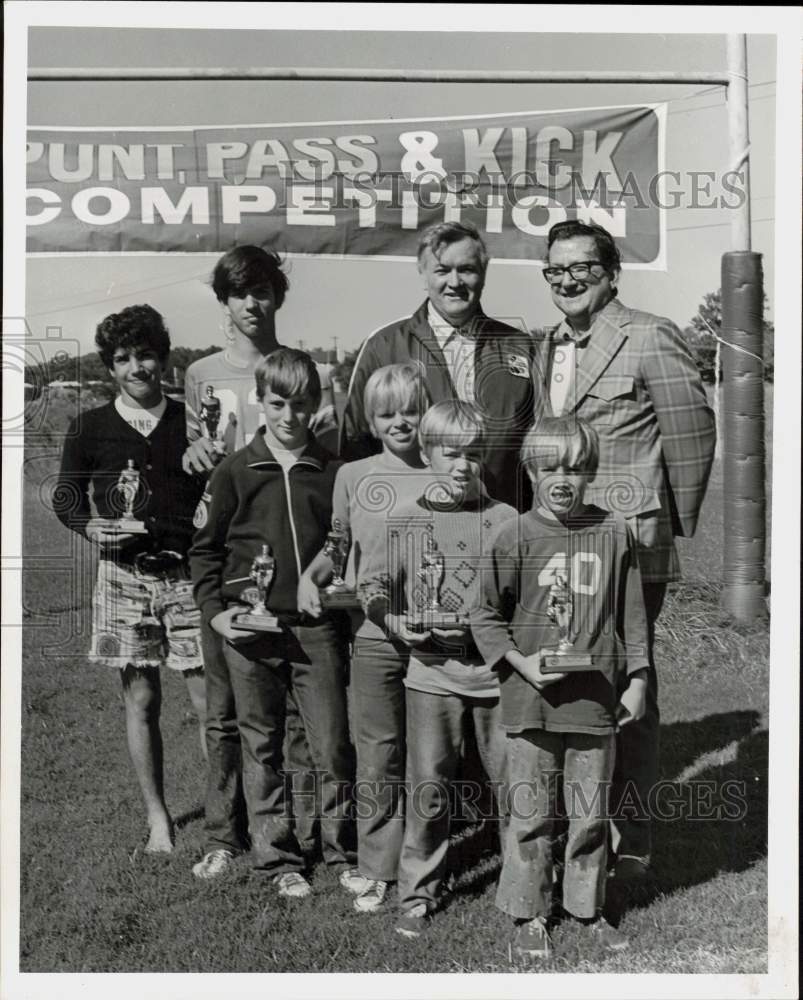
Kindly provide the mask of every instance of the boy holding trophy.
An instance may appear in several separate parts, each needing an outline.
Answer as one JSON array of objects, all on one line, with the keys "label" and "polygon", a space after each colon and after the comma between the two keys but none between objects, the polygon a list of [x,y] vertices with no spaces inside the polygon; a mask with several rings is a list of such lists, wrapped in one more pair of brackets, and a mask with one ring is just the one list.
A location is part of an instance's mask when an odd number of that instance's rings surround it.
[{"label": "boy holding trophy", "polygon": [[192,538],[192,515],[202,490],[196,479],[182,472],[182,455],[186,447],[183,406],[163,396],[160,382],[170,354],[170,337],[160,314],[149,305],[135,305],[106,317],[98,326],[95,339],[98,352],[120,391],[115,401],[78,415],[68,429],[53,506],[63,524],[87,538],[100,550],[94,596],[90,661],[121,670],[129,751],[146,806],[149,829],[146,852],[171,852],[173,845],[173,824],[164,800],[162,746],[159,719],[161,699],[160,665],[183,672],[200,727],[201,745],[204,751],[205,700],[198,613],[193,602],[185,556]]},{"label": "boy holding trophy", "polygon": [[[317,617],[332,593],[352,593],[371,572],[382,571],[388,521],[422,494],[432,477],[421,456],[418,433],[421,417],[431,401],[421,367],[411,362],[379,367],[367,380],[364,395],[364,411],[373,435],[382,445],[382,453],[340,466],[334,483],[333,524],[326,546],[302,577],[299,588],[299,607]],[[405,736],[405,676],[411,647],[400,639],[390,639],[384,629],[358,611],[352,617],[354,636],[351,664],[352,723],[357,755],[356,800],[359,874],[342,876],[343,886],[355,895],[354,908],[360,913],[374,913],[384,909],[389,885],[397,880],[404,824]],[[350,540],[343,588],[337,586],[336,577],[343,577],[341,560],[345,546],[341,540]],[[318,590],[332,578],[332,583],[322,592]]]},{"label": "boy holding trophy", "polygon": [[345,869],[354,859],[349,811],[352,781],[352,750],[348,739],[343,640],[335,620],[327,614],[313,620],[299,611],[296,597],[300,575],[323,546],[332,514],[332,492],[339,463],[318,443],[308,427],[320,404],[321,388],[316,365],[305,352],[282,347],[261,360],[255,368],[256,394],[264,410],[265,424],[245,447],[224,459],[215,469],[196,513],[197,532],[190,554],[195,597],[204,620],[224,639],[223,650],[233,691],[243,756],[243,784],[255,868],[272,876],[280,895],[298,899],[312,890],[303,873],[307,864],[296,836],[282,756],[288,692],[292,691],[302,717],[319,782],[321,840],[325,863]]},{"label": "boy holding trophy", "polygon": [[493,546],[492,564],[483,576],[484,599],[472,615],[472,631],[480,651],[497,670],[501,685],[502,725],[507,734],[510,797],[503,866],[495,904],[516,921],[512,945],[517,954],[536,959],[548,957],[550,949],[549,925],[553,888],[553,840],[559,799],[564,803],[568,821],[563,888],[563,911],[586,927],[605,948],[616,950],[627,947],[627,939],[602,917],[607,869],[608,791],[612,780],[616,729],[644,716],[647,669],[647,624],[636,552],[623,518],[584,502],[585,485],[595,474],[599,452],[596,431],[575,416],[545,418],[526,436],[521,457],[534,486],[533,509],[502,528]]},{"label": "boy holding trophy", "polygon": [[414,501],[393,512],[383,534],[385,545],[381,559],[377,555],[359,588],[367,617],[387,635],[389,641],[409,648],[409,665],[404,682],[406,688],[407,786],[409,790],[398,880],[401,912],[396,925],[397,933],[412,938],[421,935],[442,899],[450,828],[450,789],[460,763],[466,717],[472,722],[482,763],[497,792],[505,783],[505,740],[499,720],[499,687],[497,677],[472,640],[468,614],[480,598],[480,562],[489,556],[495,532],[517,513],[514,508],[489,498],[482,483],[483,461],[491,441],[484,419],[475,405],[459,400],[439,402],[427,410],[419,426],[421,453],[432,479]]}]

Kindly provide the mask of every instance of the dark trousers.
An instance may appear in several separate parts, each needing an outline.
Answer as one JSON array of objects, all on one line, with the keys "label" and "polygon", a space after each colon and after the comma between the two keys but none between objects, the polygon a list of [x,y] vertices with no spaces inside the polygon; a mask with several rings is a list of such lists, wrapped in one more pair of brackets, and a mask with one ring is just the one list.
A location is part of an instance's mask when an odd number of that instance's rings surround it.
[{"label": "dark trousers", "polygon": [[649,666],[645,715],[641,720],[624,726],[617,735],[616,764],[610,805],[614,815],[614,848],[618,856],[637,857],[649,865],[652,849],[650,812],[651,791],[659,779],[659,739],[660,717],[658,703],[658,683],[654,657],[655,624],[663,606],[667,586],[665,582],[644,582],[643,588],[648,624],[648,650]]},{"label": "dark trousers", "polygon": [[[248,848],[248,831],[245,801],[242,788],[242,752],[230,671],[224,653],[225,640],[203,622],[201,632],[205,677],[207,710],[205,731],[208,755],[208,770],[205,803],[205,851],[222,848],[237,853]],[[296,826],[296,836],[305,852],[313,849],[316,833],[313,766],[302,721],[294,697],[291,691],[287,701],[285,758],[288,772],[293,772],[293,810]]]},{"label": "dark trousers", "polygon": [[224,655],[229,669],[242,750],[242,778],[255,868],[273,874],[305,868],[305,861],[295,831],[291,796],[284,769],[283,751],[288,697],[292,692],[304,726],[315,771],[315,808],[319,817],[323,857],[326,864],[343,865],[356,862],[351,808],[355,760],[349,738],[345,683],[345,660],[341,637],[332,622],[324,621],[312,625],[286,627],[281,634],[269,634],[242,645],[224,644]]}]

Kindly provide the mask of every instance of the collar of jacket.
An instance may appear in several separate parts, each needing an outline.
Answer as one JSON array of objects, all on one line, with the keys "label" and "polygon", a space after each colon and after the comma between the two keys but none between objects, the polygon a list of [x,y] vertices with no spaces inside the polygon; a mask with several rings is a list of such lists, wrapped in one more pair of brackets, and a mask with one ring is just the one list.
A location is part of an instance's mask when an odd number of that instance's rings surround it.
[{"label": "collar of jacket", "polygon": [[[609,327],[620,328],[630,324],[630,311],[615,296],[605,306],[594,315],[592,322],[587,331],[581,335],[574,338],[579,341],[594,337],[601,328]],[[557,338],[566,321],[565,319],[549,330],[548,339],[553,340]]]},{"label": "collar of jacket", "polygon": [[[247,467],[257,469],[282,468],[265,442],[264,428],[260,427],[246,447]],[[310,439],[304,451],[293,466],[304,465],[322,471],[326,464],[329,457],[310,431]]]},{"label": "collar of jacket", "polygon": [[[423,303],[411,318],[413,326],[413,332],[420,340],[422,333],[425,338],[433,333],[429,323],[429,299],[425,299]],[[469,331],[469,335],[479,336],[486,332],[491,321],[480,307],[467,323],[455,328],[461,332]],[[443,320],[445,325],[450,325],[447,320]]]}]

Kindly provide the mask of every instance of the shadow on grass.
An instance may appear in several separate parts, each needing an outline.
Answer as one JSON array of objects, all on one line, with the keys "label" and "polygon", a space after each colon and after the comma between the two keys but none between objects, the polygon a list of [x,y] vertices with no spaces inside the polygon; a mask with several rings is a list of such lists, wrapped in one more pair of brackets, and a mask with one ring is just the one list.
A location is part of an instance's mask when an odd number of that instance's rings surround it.
[{"label": "shadow on grass", "polygon": [[710,715],[702,719],[691,721],[681,721],[660,727],[660,777],[673,779],[706,754],[723,748],[736,741],[744,740],[756,730],[760,721],[760,713],[754,710],[742,710]]},{"label": "shadow on grass", "polygon": [[[611,918],[615,920],[626,910],[648,906],[657,898],[708,881],[722,873],[745,871],[767,855],[768,819],[767,785],[768,763],[768,731],[755,729],[739,740],[733,759],[720,764],[705,766],[688,781],[664,781],[664,817],[653,820],[653,866],[650,877],[637,885],[620,884],[614,879],[609,883],[608,902]],[[667,746],[686,746],[690,727],[699,727],[698,756],[723,745],[723,740],[739,739],[738,729],[752,712],[709,716],[695,723],[678,723],[667,728]],[[664,771],[672,772],[665,761]]]},{"label": "shadow on grass", "polygon": [[180,830],[196,820],[203,818],[205,814],[204,808],[201,806],[194,809],[186,811],[178,816],[174,818],[174,826],[176,830]]},{"label": "shadow on grass", "polygon": [[[649,906],[658,897],[708,881],[723,872],[742,872],[767,855],[767,824],[768,732],[757,728],[760,714],[752,709],[710,715],[694,722],[678,722],[661,727],[661,793],[657,800],[660,814],[653,819],[654,863],[650,878],[638,886],[609,882],[607,909],[611,919],[618,922],[625,910]],[[496,821],[460,826],[450,845],[448,867],[453,874],[456,895],[479,896],[498,879],[501,863]],[[676,779],[696,763],[699,767],[687,781]],[[724,760],[711,764],[706,757],[721,754]]]}]

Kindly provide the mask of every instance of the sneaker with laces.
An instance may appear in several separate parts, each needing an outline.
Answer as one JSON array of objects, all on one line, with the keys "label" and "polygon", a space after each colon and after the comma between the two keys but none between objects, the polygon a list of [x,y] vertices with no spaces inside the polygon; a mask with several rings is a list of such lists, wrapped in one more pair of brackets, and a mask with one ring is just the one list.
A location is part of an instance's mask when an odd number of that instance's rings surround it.
[{"label": "sneaker with laces", "polygon": [[388,883],[380,880],[369,880],[364,890],[358,894],[353,903],[353,907],[357,912],[368,913],[374,913],[381,909],[385,906],[388,887]]},{"label": "sneaker with laces", "polygon": [[310,895],[312,890],[310,884],[303,875],[295,871],[290,871],[276,876],[273,880],[278,889],[278,895],[285,898],[291,898],[295,899],[304,898]]},{"label": "sneaker with laces", "polygon": [[358,897],[371,884],[371,880],[366,876],[359,872],[358,868],[350,867],[342,870],[339,876],[339,882],[342,888]]},{"label": "sneaker with laces", "polygon": [[549,957],[551,950],[551,942],[545,918],[538,916],[532,919],[522,921],[518,926],[514,934],[512,944],[513,951],[520,956],[532,959],[545,959]]},{"label": "sneaker with laces", "polygon": [[223,874],[230,866],[234,858],[234,853],[226,849],[216,849],[205,854],[202,860],[193,866],[192,872],[195,877],[201,879],[213,879]]},{"label": "sneaker with laces", "polygon": [[595,920],[587,925],[595,940],[607,950],[612,951],[620,951],[629,948],[629,939],[620,931],[607,922],[604,917],[600,916]]},{"label": "sneaker with laces", "polygon": [[429,913],[426,903],[421,902],[403,912],[397,920],[394,928],[397,933],[405,938],[412,939],[418,938],[428,929]]}]

